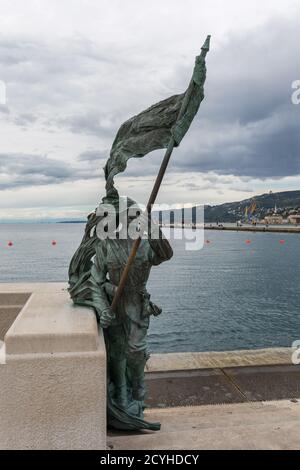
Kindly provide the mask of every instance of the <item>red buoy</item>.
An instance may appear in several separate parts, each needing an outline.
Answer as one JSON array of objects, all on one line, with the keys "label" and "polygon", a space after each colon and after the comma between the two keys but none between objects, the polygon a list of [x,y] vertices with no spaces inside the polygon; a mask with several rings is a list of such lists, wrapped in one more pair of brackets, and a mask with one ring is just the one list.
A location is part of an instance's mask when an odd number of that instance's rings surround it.
[{"label": "red buoy", "polygon": [[54,239],[52,242],[52,246],[55,246],[57,243]]},{"label": "red buoy", "polygon": [[9,241],[8,244],[9,247],[13,246],[13,242],[11,241]]},{"label": "red buoy", "polygon": [[247,239],[245,243],[249,245],[250,243],[251,245],[251,240],[248,239],[248,241]]}]

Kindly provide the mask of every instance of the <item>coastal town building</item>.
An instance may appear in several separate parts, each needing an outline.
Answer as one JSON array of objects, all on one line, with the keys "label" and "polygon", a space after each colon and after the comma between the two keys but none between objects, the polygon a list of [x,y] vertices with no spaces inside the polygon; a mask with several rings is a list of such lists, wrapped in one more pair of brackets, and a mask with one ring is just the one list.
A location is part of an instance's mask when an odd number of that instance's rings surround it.
[{"label": "coastal town building", "polygon": [[282,216],[278,214],[271,214],[273,215],[269,215],[264,218],[263,222],[270,225],[282,225],[284,222],[284,220]]},{"label": "coastal town building", "polygon": [[300,225],[300,214],[293,214],[288,217],[288,223],[296,225]]}]

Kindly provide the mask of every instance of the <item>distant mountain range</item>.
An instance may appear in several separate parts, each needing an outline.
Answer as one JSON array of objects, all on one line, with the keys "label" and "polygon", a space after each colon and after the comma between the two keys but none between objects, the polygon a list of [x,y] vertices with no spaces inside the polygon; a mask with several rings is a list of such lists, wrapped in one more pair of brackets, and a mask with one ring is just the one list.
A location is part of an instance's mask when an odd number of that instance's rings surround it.
[{"label": "distant mountain range", "polygon": [[[214,206],[208,205],[204,205],[205,223],[228,222],[234,223],[245,218],[245,212],[247,207],[249,208],[255,206],[253,214],[257,219],[262,219],[269,214],[273,214],[276,208],[277,213],[286,217],[291,213],[300,213],[300,191],[289,191],[273,193],[273,192],[268,193],[237,202],[226,203]],[[172,210],[175,221],[181,220],[181,209]],[[188,223],[192,222],[192,211],[188,210],[188,216],[185,212],[185,222]],[[164,211],[163,221],[168,220],[170,211]],[[155,213],[155,217],[158,218],[158,213]],[[172,222],[172,216],[171,217],[171,224]]]}]

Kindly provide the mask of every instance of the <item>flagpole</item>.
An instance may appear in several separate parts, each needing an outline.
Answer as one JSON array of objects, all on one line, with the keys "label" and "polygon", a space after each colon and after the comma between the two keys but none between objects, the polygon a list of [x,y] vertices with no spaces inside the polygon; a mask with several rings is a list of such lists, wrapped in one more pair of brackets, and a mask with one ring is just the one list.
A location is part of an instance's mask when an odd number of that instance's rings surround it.
[{"label": "flagpole", "polygon": [[[150,214],[156,199],[163,179],[169,163],[175,144],[174,136],[172,136],[169,143],[162,162],[146,207],[147,213]],[[111,306],[112,311],[115,312],[117,306],[126,284],[129,272],[135,258],[142,239],[140,235],[134,242],[133,246],[125,267],[122,273],[121,278],[113,299]],[[183,117],[193,91],[193,84],[195,87],[192,77],[188,90],[183,100],[181,108],[176,121],[177,122]],[[202,48],[201,55],[205,58],[209,46],[210,36],[208,36],[206,40],[205,44]]]}]

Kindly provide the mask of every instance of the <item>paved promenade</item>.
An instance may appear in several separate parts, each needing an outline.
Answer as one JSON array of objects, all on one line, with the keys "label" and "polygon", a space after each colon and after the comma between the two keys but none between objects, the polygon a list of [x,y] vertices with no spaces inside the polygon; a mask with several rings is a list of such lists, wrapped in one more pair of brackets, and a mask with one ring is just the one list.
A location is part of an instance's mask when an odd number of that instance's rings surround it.
[{"label": "paved promenade", "polygon": [[300,449],[300,436],[298,431],[300,424],[300,366],[291,365],[292,348],[279,348],[253,351],[238,351],[219,353],[184,353],[153,355],[147,366],[148,404],[150,408],[146,414],[146,419],[161,422],[163,427],[159,433],[148,432],[127,434],[110,432],[107,445],[115,449],[192,449],[196,450],[207,449]]},{"label": "paved promenade", "polygon": [[184,353],[153,355],[150,360],[147,367],[148,397],[148,402],[151,407],[165,407],[192,406],[212,404],[235,403],[241,403],[249,401],[263,401],[285,399],[300,398],[300,366],[292,365],[292,356],[293,350],[289,348],[273,348],[275,349],[252,350],[225,352]]},{"label": "paved promenade", "polygon": [[282,401],[228,405],[221,405],[194,407],[168,408],[164,410],[158,410],[154,409],[147,412],[146,419],[154,421],[159,421],[163,424],[161,431],[157,433],[150,432],[126,434],[116,433],[108,435],[108,445],[110,449],[119,450],[129,450],[136,449],[147,450],[153,449],[157,450],[164,449],[178,450],[183,449],[198,450],[213,449],[248,450],[260,449],[277,450],[300,449],[299,427],[300,423],[300,403],[294,403],[288,400]]}]

